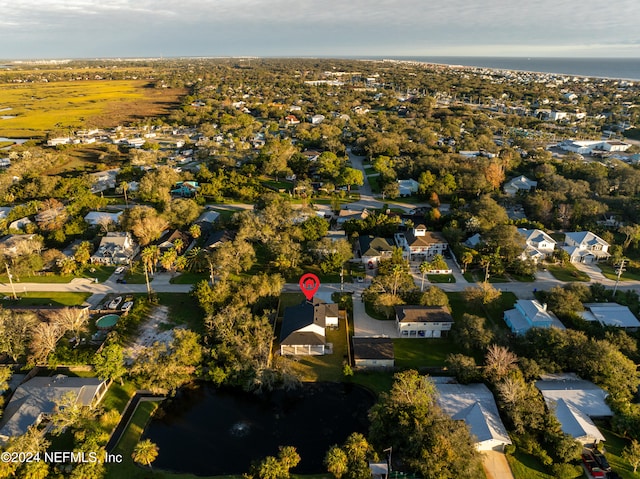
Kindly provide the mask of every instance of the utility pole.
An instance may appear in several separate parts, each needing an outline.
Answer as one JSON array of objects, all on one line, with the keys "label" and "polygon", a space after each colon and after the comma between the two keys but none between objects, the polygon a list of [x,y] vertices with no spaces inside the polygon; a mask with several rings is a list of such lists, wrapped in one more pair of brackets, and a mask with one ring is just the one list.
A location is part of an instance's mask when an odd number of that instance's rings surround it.
[{"label": "utility pole", "polygon": [[345,291],[344,290],[344,283],[343,279],[344,275],[344,268],[342,265],[340,275],[341,286],[340,284],[341,292]]},{"label": "utility pole", "polygon": [[5,263],[6,270],[7,274],[10,284],[12,291],[13,299],[16,300],[18,299],[16,293],[14,285],[12,281],[12,275],[10,271],[9,267],[7,263]]},{"label": "utility pole", "polygon": [[616,272],[617,274],[616,282],[614,288],[613,293],[614,298],[615,296],[620,278],[622,274],[626,269],[625,268],[625,261],[627,261],[623,258],[618,266],[618,268]]}]

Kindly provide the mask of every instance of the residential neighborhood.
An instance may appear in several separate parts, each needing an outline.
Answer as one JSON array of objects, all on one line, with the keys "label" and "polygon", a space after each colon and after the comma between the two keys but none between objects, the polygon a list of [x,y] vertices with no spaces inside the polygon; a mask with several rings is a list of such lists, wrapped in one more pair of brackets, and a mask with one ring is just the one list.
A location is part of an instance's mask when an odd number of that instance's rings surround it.
[{"label": "residential neighborhood", "polygon": [[[0,463],[1,477],[188,477],[289,477],[383,477],[464,478],[640,477],[639,335],[640,321],[640,188],[637,85],[630,81],[384,60],[194,58],[139,61],[74,61],[39,70],[18,65],[0,72],[0,87],[48,88],[54,85],[91,89],[131,82],[166,100],[163,112],[59,123],[21,143],[0,141],[0,259],[0,388],[5,392],[0,427],[0,452],[77,450],[112,455],[123,462],[85,465],[42,461],[40,476],[19,462]],[[205,459],[190,462],[179,459],[184,447]],[[312,291],[299,281],[309,274],[318,279]],[[310,448],[297,433],[302,430],[315,441]],[[99,81],[88,70],[105,73]]]}]

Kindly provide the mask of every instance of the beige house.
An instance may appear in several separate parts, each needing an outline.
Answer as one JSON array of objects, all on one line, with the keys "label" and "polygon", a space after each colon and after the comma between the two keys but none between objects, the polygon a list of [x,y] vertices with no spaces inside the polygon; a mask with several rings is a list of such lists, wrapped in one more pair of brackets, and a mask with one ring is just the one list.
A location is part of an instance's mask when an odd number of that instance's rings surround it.
[{"label": "beige house", "polygon": [[421,306],[403,305],[395,307],[397,329],[400,337],[419,338],[438,338],[447,336],[452,326],[454,321],[448,308],[441,306]]}]

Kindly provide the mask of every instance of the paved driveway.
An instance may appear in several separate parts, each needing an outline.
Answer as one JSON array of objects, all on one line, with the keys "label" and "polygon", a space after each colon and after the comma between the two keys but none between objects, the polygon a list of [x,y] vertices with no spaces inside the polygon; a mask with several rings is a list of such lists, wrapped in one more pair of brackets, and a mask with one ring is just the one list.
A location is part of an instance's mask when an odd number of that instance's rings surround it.
[{"label": "paved driveway", "polygon": [[514,477],[508,463],[504,453],[496,451],[482,451],[483,459],[483,466],[486,473],[487,479],[514,479]]}]

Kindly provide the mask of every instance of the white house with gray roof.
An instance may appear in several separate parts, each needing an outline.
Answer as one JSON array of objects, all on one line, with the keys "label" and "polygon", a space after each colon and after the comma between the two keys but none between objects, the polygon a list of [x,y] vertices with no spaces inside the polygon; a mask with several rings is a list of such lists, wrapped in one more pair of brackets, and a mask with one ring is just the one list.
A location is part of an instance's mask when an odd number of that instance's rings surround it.
[{"label": "white house with gray roof", "polygon": [[588,231],[572,232],[565,234],[565,244],[562,248],[569,253],[571,263],[596,263],[602,260],[607,260],[610,256],[608,250],[610,245],[600,237]]},{"label": "white house with gray roof", "polygon": [[606,440],[593,422],[591,418],[600,418],[611,417],[613,413],[605,401],[608,393],[591,382],[581,379],[573,374],[550,374],[542,376],[542,380],[536,381],[536,386],[543,396],[549,410],[553,412],[560,423],[563,432],[570,435],[583,444],[591,444]]},{"label": "white house with gray roof", "polygon": [[439,394],[437,400],[438,405],[454,420],[464,420],[476,440],[476,448],[480,451],[498,450],[502,451],[504,446],[512,443],[505,427],[501,420],[494,397],[486,385],[480,383],[463,385],[453,382],[452,378],[433,378]]},{"label": "white house with gray roof", "polygon": [[521,256],[522,260],[530,259],[536,263],[552,256],[557,242],[547,234],[541,230],[537,229],[530,230],[525,228],[518,228],[518,233],[524,238],[526,247]]},{"label": "white house with gray roof", "polygon": [[610,326],[624,329],[630,331],[637,331],[640,327],[640,322],[627,306],[620,305],[616,303],[584,303],[586,310],[578,313],[582,318],[588,321],[596,321],[605,326]]},{"label": "white house with gray roof", "polygon": [[514,178],[506,183],[503,187],[504,192],[508,195],[513,196],[520,192],[529,192],[537,187],[537,181],[531,180],[522,174],[521,176]]},{"label": "white house with gray roof", "polygon": [[10,438],[24,434],[30,426],[39,424],[54,413],[57,402],[66,394],[71,393],[76,396],[76,403],[89,407],[95,407],[100,401],[108,389],[107,381],[95,378],[68,377],[60,374],[52,377],[35,377],[25,382],[17,388],[5,409],[0,424],[0,442],[4,443]]}]

